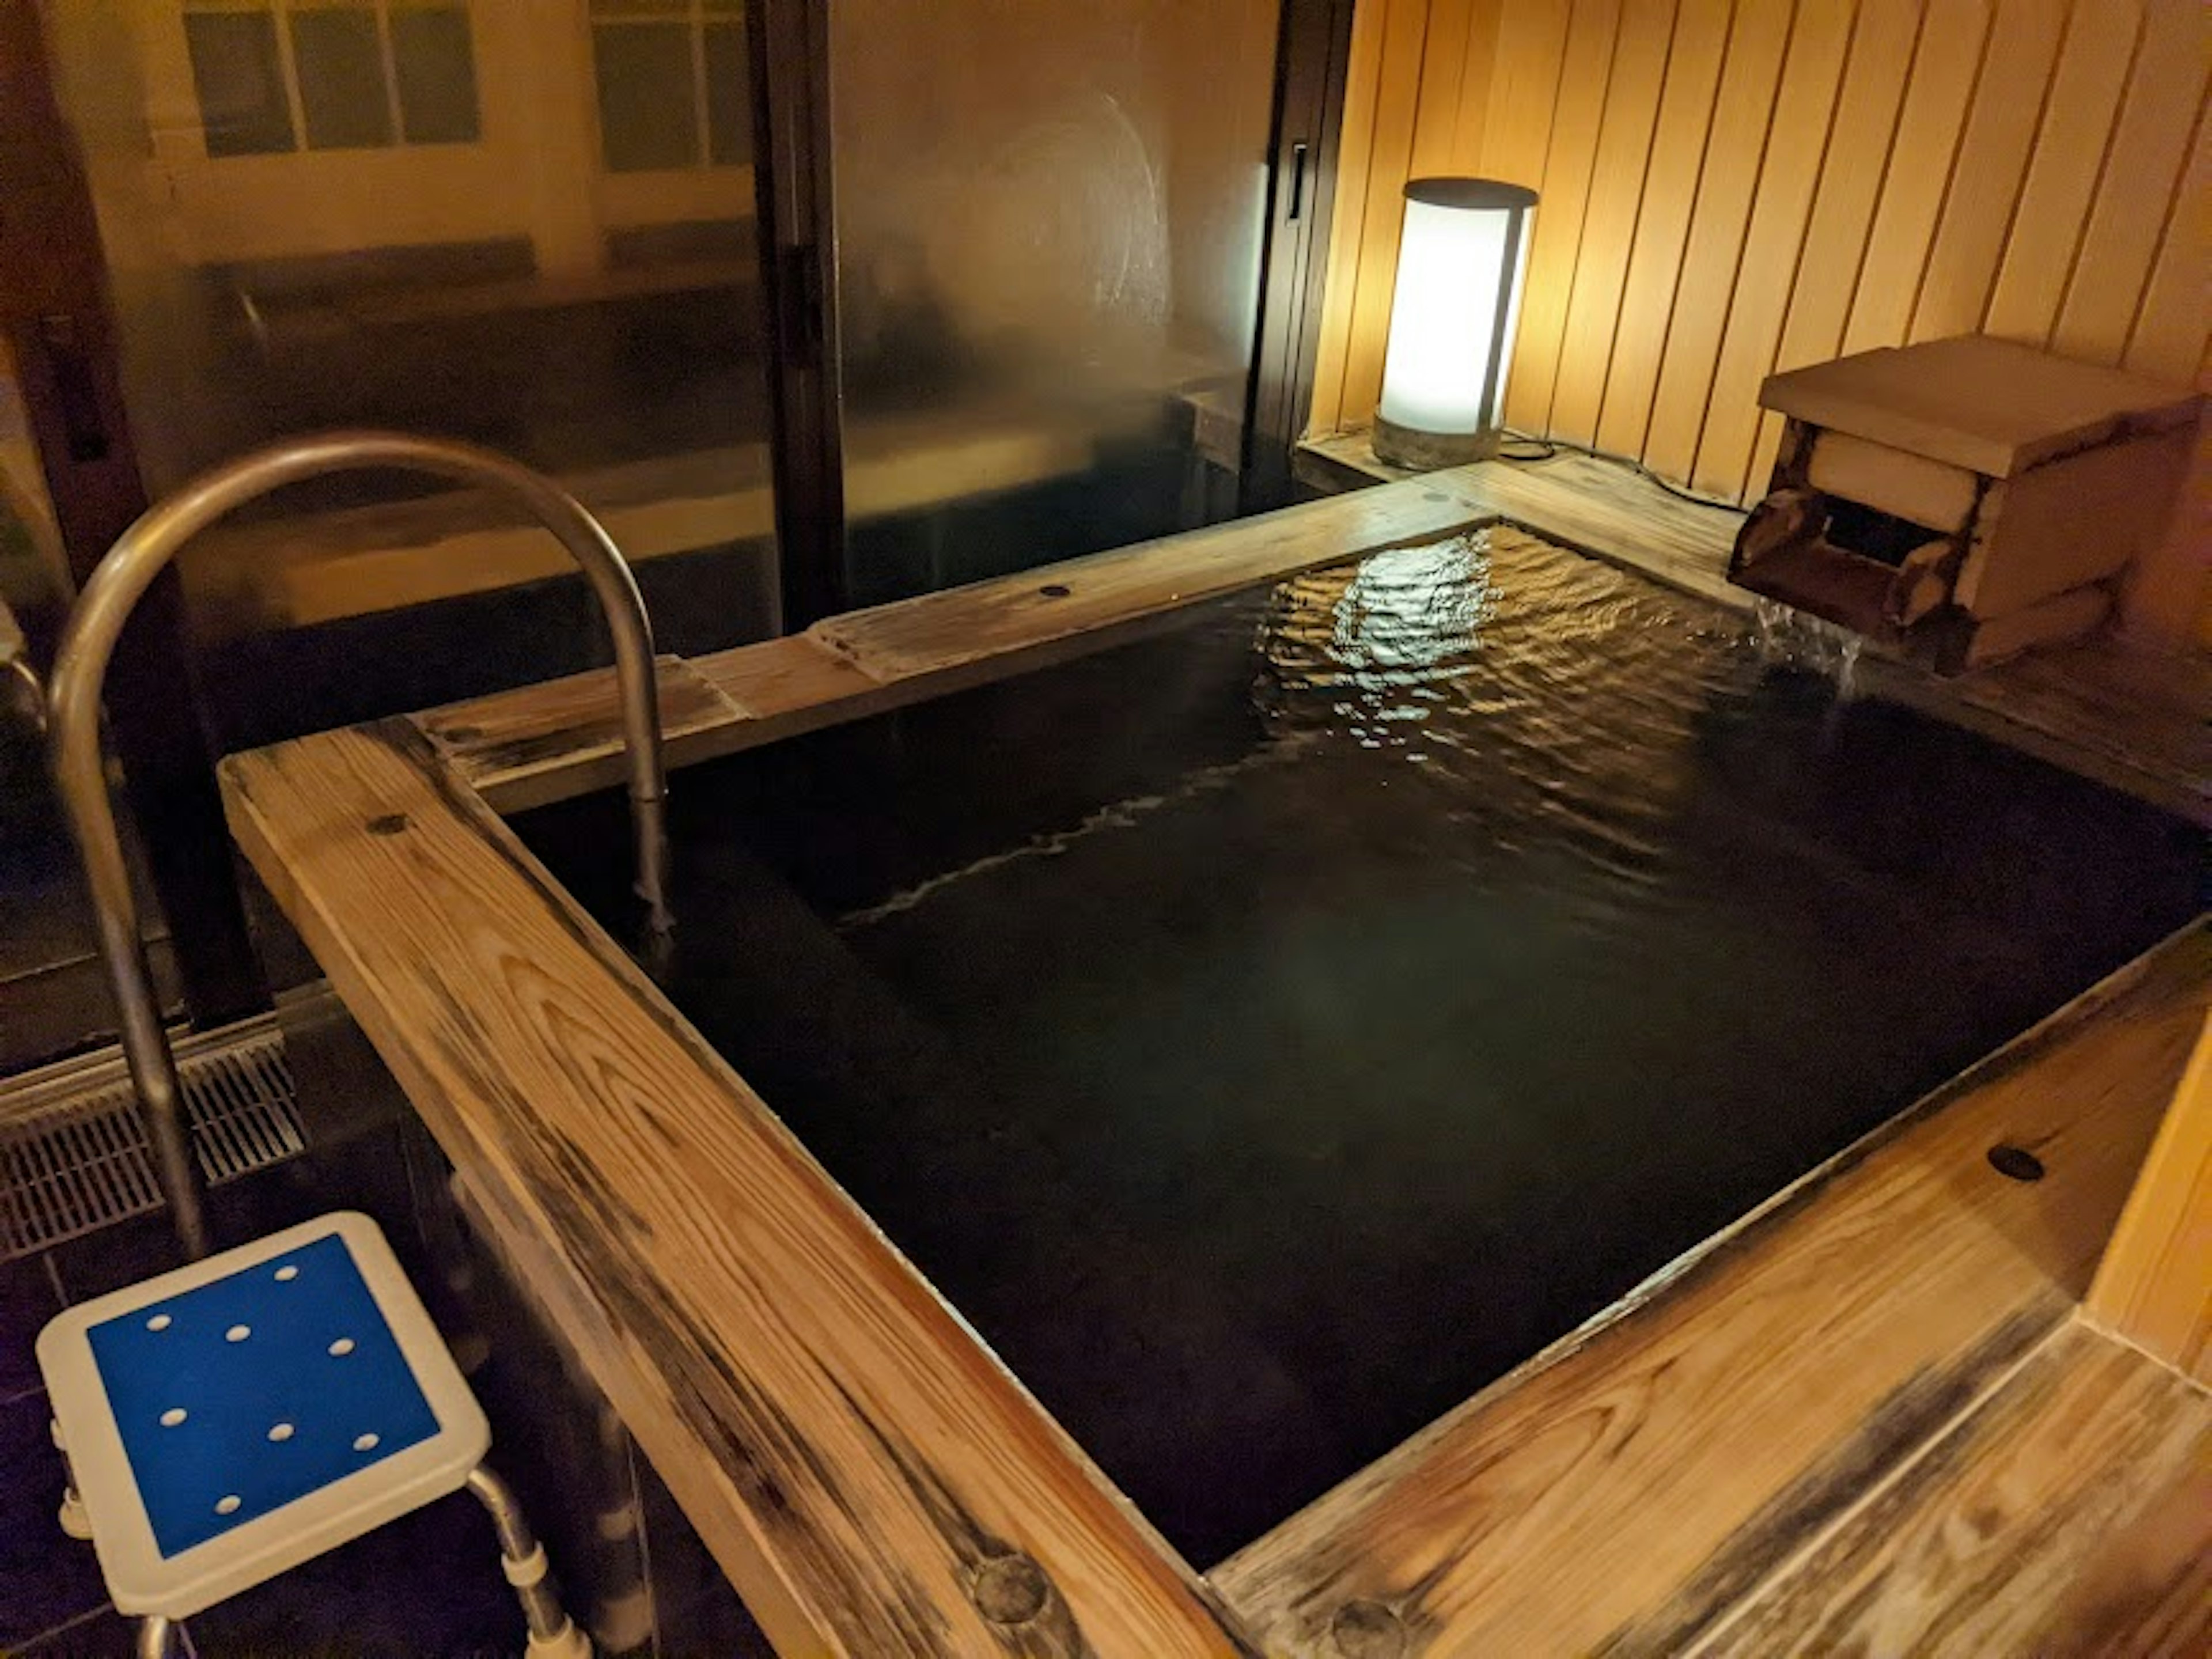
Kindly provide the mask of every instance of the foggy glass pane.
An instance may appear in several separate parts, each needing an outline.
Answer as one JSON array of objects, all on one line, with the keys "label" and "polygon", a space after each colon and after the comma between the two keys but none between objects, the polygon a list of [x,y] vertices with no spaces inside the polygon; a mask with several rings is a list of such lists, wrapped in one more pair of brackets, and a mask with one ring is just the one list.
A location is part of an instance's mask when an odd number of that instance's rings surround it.
[{"label": "foggy glass pane", "polygon": [[690,167],[699,163],[701,146],[692,72],[691,27],[687,23],[621,23],[594,26],[594,54],[604,155],[608,170],[617,172]]},{"label": "foggy glass pane", "polygon": [[[445,435],[501,451],[555,478],[619,526],[665,649],[693,657],[776,632],[778,586],[767,372],[771,347],[756,270],[752,183],[742,168],[704,167],[696,0],[642,21],[642,65],[617,22],[610,91],[639,84],[629,106],[683,173],[605,173],[584,0],[52,0],[37,8],[66,118],[83,153],[107,270],[126,410],[142,476],[155,494],[283,435],[362,426]],[[417,473],[351,471],[298,483],[208,529],[180,569],[210,725],[226,750],[448,702],[604,663],[606,635],[574,565],[517,505]],[[404,147],[229,159],[252,149],[297,149],[288,25],[295,19],[312,94],[331,57]],[[216,137],[216,160],[188,142],[149,167],[147,137],[191,121],[187,30]],[[566,60],[548,40],[564,21],[576,30],[574,95],[533,94]]]},{"label": "foggy glass pane", "polygon": [[751,161],[753,133],[747,41],[743,25],[715,23],[705,26],[704,39],[710,161],[719,165],[744,165]]},{"label": "foggy glass pane", "polygon": [[275,20],[268,12],[186,13],[184,23],[209,155],[220,156],[291,151],[295,143],[278,58]]},{"label": "foggy glass pane", "polygon": [[375,15],[370,9],[294,9],[289,21],[307,145],[311,149],[378,147],[393,143]]},{"label": "foggy glass pane", "polygon": [[[854,601],[871,602],[1191,526],[1213,513],[1237,446],[1192,442],[1198,408],[1241,410],[1255,328],[1279,6],[1276,0],[1097,0],[1044,5],[1012,0],[840,0],[830,10],[831,100],[848,502],[857,503],[848,574]],[[924,453],[942,457],[935,499],[869,525],[870,471]]]},{"label": "foggy glass pane", "polygon": [[394,9],[389,19],[404,137],[409,143],[468,143],[479,138],[478,107],[468,16],[464,8],[453,7]]}]

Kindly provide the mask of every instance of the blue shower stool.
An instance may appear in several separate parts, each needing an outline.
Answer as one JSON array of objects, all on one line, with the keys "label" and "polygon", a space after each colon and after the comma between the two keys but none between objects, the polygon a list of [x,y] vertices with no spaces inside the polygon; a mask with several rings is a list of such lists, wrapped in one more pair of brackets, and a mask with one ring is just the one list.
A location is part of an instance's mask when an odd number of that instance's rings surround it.
[{"label": "blue shower stool", "polygon": [[376,1225],[364,1215],[329,1214],[68,1310],[43,1328],[36,1346],[72,1480],[60,1510],[64,1530],[92,1541],[117,1612],[139,1617],[141,1659],[166,1659],[178,1622],[465,1486],[492,1513],[507,1573],[526,1614],[529,1659],[589,1659],[591,1644],[568,1618],[547,1579],[546,1558],[508,1489],[483,1463],[490,1437],[483,1413]]}]

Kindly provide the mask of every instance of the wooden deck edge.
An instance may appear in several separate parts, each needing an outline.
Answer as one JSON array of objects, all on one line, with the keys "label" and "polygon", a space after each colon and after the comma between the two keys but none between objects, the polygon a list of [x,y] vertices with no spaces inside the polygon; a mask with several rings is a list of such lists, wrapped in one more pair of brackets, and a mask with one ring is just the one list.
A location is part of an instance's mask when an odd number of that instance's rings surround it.
[{"label": "wooden deck edge", "polygon": [[591,1371],[781,1650],[795,1654],[1219,1655],[1252,1652],[1211,1588],[1173,1553],[748,1088],[404,720],[303,738],[226,761],[222,783],[235,836],[450,1158],[461,1168]]},{"label": "wooden deck edge", "polygon": [[[2212,926],[2200,920],[2088,991],[1631,1293],[1630,1297],[1211,1571],[1270,1653],[1328,1656],[1346,1629],[1389,1632],[1403,1653],[1680,1650],[1697,1641],[1792,1552],[2069,1316],[2087,1283],[2212,994]],[[1983,1156],[2000,1139],[2036,1149],[2050,1172],[2033,1186],[2005,1181]]]},{"label": "wooden deck edge", "polygon": [[[2194,718],[2206,672],[2182,653],[2120,639],[2031,654],[1959,677],[1942,677],[1869,644],[1857,671],[1862,692],[1901,704],[2130,794],[2205,828],[2212,828],[2211,747],[2199,722],[2192,734],[2177,737],[2172,732]],[[1540,463],[1484,462],[1449,474],[1501,518],[1605,562],[1735,612],[1750,611],[1754,597],[1726,580],[1727,564],[1741,513],[1724,504],[1686,501],[1620,464],[1571,453]],[[2051,665],[2062,659],[2094,672],[2100,649],[2149,668],[2171,663],[2160,708],[2142,711],[2170,730],[2165,739],[2140,738],[2107,718],[2100,725],[2053,691]],[[1399,487],[1410,475],[1360,455],[1364,441],[1344,436],[1300,447],[1299,458],[1317,487],[1339,490]],[[2091,701],[2107,693],[2093,684]]]},{"label": "wooden deck edge", "polygon": [[[1638,1282],[1613,1303],[1520,1364],[1395,1449],[1407,1452],[1425,1437],[1443,1433],[1460,1413],[1480,1409],[1574,1356],[1624,1322],[1646,1315],[1670,1295],[1684,1292],[1703,1272],[1724,1267],[1735,1251],[1756,1249],[1767,1233],[1814,1202],[1832,1183],[1962,1097],[2033,1062],[2036,1054],[2139,987],[2159,969],[2169,954],[2190,948],[2188,941],[2203,935],[2212,946],[2212,918],[2199,917],[2083,990],[2021,1033],[1802,1174]],[[2212,948],[2208,948],[2208,973],[2212,975]],[[1211,1571],[1221,1572],[1231,1565],[1224,1561]]]},{"label": "wooden deck edge", "polygon": [[[1449,480],[1418,482],[1216,526],[839,617],[804,634],[709,654],[685,663],[687,677],[724,695],[727,708],[705,710],[670,736],[671,766],[688,765],[1109,648],[1169,625],[1189,606],[1318,566],[1476,527],[1496,516],[1480,494]],[[621,779],[619,754],[607,744],[617,707],[610,670],[435,708],[414,717],[457,774],[501,811],[521,811],[611,786]]]},{"label": "wooden deck edge", "polygon": [[1913,1640],[1964,1653],[2035,1652],[2054,1656],[2203,1652],[2212,1625],[2212,1395],[2182,1373],[2100,1331],[2079,1311],[2065,1320],[1729,1611],[1692,1651],[1696,1659],[1758,1659],[1780,1650],[1823,1652],[1882,1650]]},{"label": "wooden deck edge", "polygon": [[[1493,461],[1368,489],[833,618],[805,634],[708,654],[684,665],[695,683],[721,690],[732,706],[671,725],[670,764],[679,768],[1111,647],[1173,623],[1178,611],[1234,591],[1386,547],[1501,520],[1701,600],[1741,614],[1752,601],[1724,575],[1737,516],[1723,507],[1684,501],[1615,465],[1571,454],[1534,468]],[[544,687],[529,686],[428,711],[416,718],[459,771],[501,811],[522,811],[619,782],[611,676],[603,671]],[[2212,788],[2185,755],[2154,760],[2123,737],[2091,731],[2010,665],[1952,680],[1872,653],[1860,663],[1863,689],[2099,781],[2205,827],[2212,827]]]}]

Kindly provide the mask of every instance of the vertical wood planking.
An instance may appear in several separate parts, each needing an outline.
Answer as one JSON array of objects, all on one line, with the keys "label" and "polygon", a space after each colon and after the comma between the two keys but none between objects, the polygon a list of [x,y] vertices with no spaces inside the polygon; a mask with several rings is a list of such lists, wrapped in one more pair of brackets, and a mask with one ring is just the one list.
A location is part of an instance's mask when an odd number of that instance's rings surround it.
[{"label": "vertical wood planking", "polygon": [[[1889,154],[1907,73],[1925,15],[1916,0],[1863,0],[1776,362],[1783,371],[1837,356]],[[1748,472],[1751,489],[1762,489],[1781,436],[1782,419],[1770,413],[1762,416]]]},{"label": "vertical wood planking", "polygon": [[1345,368],[1345,405],[1362,422],[1370,417],[1378,396],[1402,215],[1402,185],[1411,169],[1430,9],[1427,0],[1369,0],[1388,7],[1370,182],[1362,227],[1358,276]]},{"label": "vertical wood planking", "polygon": [[2191,143],[2191,159],[2122,362],[2129,371],[2177,381],[2206,379],[2204,362],[2211,319],[2205,301],[2206,273],[2212,262],[2212,129],[2201,109]]},{"label": "vertical wood planking", "polygon": [[1946,337],[1977,329],[1984,314],[2033,148],[2048,86],[2067,26],[2068,0],[2000,0],[1982,72],[1969,112],[1909,331],[1911,340]]},{"label": "vertical wood planking", "polygon": [[1680,0],[1659,115],[1655,131],[1601,410],[1596,446],[1607,453],[1637,456],[1642,452],[1692,213],[1698,197],[1735,5],[1732,0]]},{"label": "vertical wood planking", "polygon": [[1982,331],[2039,346],[2045,344],[2054,325],[2105,161],[2121,94],[2142,34],[2142,15],[2132,0],[2082,0],[2074,13],[2050,90],[2050,97],[1987,313],[1982,320]]},{"label": "vertical wood planking", "polygon": [[1642,451],[1646,465],[1679,478],[1690,476],[1717,368],[1723,331],[1731,304],[1783,78],[1782,67],[1795,21],[1794,3],[1745,2],[1737,9],[1651,409],[1650,428]]},{"label": "vertical wood planking", "polygon": [[1932,234],[1956,157],[1966,114],[1984,56],[1990,20],[1982,0],[1948,0],[1930,9],[1918,43],[1886,177],[1843,341],[1845,354],[1905,343],[1916,298],[1930,255]]},{"label": "vertical wood planking", "polygon": [[1504,25],[1504,0],[1475,0],[1458,40],[1458,79],[1460,82],[1460,106],[1449,129],[1449,140],[1431,173],[1482,173],[1482,138],[1489,127],[1491,100],[1491,68],[1498,58],[1498,34]]},{"label": "vertical wood planking", "polygon": [[2212,194],[2203,110],[2212,69],[2212,13],[2197,0],[1365,0],[1352,96],[1372,88],[1346,149],[1368,163],[1339,202],[1360,244],[1356,259],[1334,258],[1327,324],[1343,341],[1316,397],[1317,428],[1366,425],[1379,392],[1405,177],[1443,167],[1535,185],[1541,194],[1506,409],[1515,428],[1626,455],[1699,490],[1747,501],[1762,493],[1781,427],[1755,401],[1767,374],[1847,352],[1984,329],[2173,381],[2197,379],[2207,365]]},{"label": "vertical wood planking", "polygon": [[1509,379],[1507,420],[1519,429],[1539,432],[1550,429],[1553,392],[1560,355],[1571,278],[1579,250],[1620,13],[1620,0],[1577,0],[1572,8],[1554,103],[1512,373]]},{"label": "vertical wood planking", "polygon": [[[2163,225],[2176,206],[2172,191],[2186,162],[2191,128],[2204,99],[2208,70],[2208,24],[2203,0],[2150,0],[2142,46],[2124,99],[2106,167],[2107,187],[2100,191],[2084,233],[2082,246],[2050,344],[2060,354],[2105,363],[2117,363],[2125,348],[2128,328],[2143,294]],[[2182,210],[2203,213],[2202,198]]]},{"label": "vertical wood planking", "polygon": [[1759,422],[1757,396],[1760,384],[1774,366],[1799,253],[1803,244],[1856,12],[1857,0],[1800,0],[1735,291],[1731,295],[1690,478],[1697,488],[1722,496],[1759,492],[1765,480],[1747,478]]},{"label": "vertical wood planking", "polygon": [[1550,432],[1571,442],[1594,443],[1674,23],[1674,9],[1659,0],[1626,0],[1616,40],[1576,268],[1571,275],[1563,347],[1556,375]]},{"label": "vertical wood planking", "polygon": [[[1482,0],[1428,0],[1426,27],[1419,73],[1419,85],[1408,178],[1448,173],[1454,167],[1458,131],[1463,125],[1472,128],[1479,138],[1489,42],[1475,39],[1477,13],[1492,10]],[[1467,79],[1470,54],[1477,58],[1475,81]]]},{"label": "vertical wood planking", "polygon": [[1574,8],[1570,0],[1518,0],[1498,22],[1483,137],[1468,168],[1480,175],[1541,189],[1549,149],[1568,27]]},{"label": "vertical wood planking", "polygon": [[1323,317],[1316,347],[1315,387],[1309,425],[1316,433],[1336,430],[1345,422],[1345,371],[1358,285],[1359,257],[1364,245],[1364,220],[1374,172],[1374,147],[1378,120],[1387,7],[1371,3],[1356,6],[1346,70],[1346,83],[1323,302]]}]

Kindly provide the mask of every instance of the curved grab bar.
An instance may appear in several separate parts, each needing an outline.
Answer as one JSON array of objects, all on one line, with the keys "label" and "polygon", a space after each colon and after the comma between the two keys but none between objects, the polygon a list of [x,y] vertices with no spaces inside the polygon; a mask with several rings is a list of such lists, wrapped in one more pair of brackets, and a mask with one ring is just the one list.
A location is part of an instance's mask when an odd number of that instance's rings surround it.
[{"label": "curved grab bar", "polygon": [[47,709],[45,687],[30,659],[27,642],[21,629],[4,596],[0,596],[0,668],[15,681],[35,731],[42,736],[47,729]]},{"label": "curved grab bar", "polygon": [[197,1259],[210,1249],[199,1173],[183,1115],[178,1078],[145,957],[137,912],[107,791],[100,730],[101,693],[116,642],[129,616],[160,572],[192,537],[238,507],[288,484],[333,472],[372,468],[422,471],[490,489],[524,507],[556,538],[583,568],[613,635],[636,847],[636,885],[656,935],[667,930],[665,787],[650,623],[638,587],[619,550],[581,503],[550,480],[508,459],[471,444],[379,431],[349,430],[283,440],[202,474],[147,511],[112,546],[84,586],[65,628],[48,690],[53,771],[91,890],[101,956],[118,1006],[121,1042],[174,1226],[186,1254]]}]

